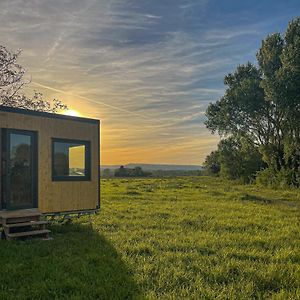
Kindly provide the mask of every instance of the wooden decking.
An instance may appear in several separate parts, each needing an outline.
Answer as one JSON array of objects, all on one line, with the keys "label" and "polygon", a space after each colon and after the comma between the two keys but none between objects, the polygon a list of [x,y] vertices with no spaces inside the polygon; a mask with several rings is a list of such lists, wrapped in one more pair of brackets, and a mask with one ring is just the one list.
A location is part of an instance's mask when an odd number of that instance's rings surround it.
[{"label": "wooden decking", "polygon": [[9,211],[3,210],[5,211],[0,211],[0,216],[1,222],[2,224],[3,219],[17,218],[28,217],[40,217],[41,215],[41,214],[38,209],[34,208],[36,209],[29,209],[13,210]]},{"label": "wooden decking", "polygon": [[23,210],[9,211],[0,211],[0,220],[3,228],[2,237],[8,240],[10,239],[30,237],[35,236],[39,236],[45,238],[49,238],[50,230],[46,229],[47,222],[40,220],[41,214],[38,209],[21,209]]}]

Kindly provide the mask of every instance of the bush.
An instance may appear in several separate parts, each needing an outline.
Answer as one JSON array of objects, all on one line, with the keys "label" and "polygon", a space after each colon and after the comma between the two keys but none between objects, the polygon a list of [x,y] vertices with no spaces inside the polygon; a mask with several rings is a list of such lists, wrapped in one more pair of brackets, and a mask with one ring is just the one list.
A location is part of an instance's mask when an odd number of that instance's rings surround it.
[{"label": "bush", "polygon": [[283,168],[279,171],[274,170],[270,168],[268,168],[261,171],[257,172],[256,181],[257,184],[265,186],[269,186],[275,188],[277,187],[282,188],[294,187],[295,188],[300,187],[300,172],[296,172],[295,170],[291,169],[285,169]]},{"label": "bush", "polygon": [[225,178],[234,180],[238,180],[244,183],[249,183],[254,181],[257,171],[262,169],[267,165],[262,161],[262,156],[259,151],[258,147],[242,138],[233,136],[226,139],[221,140],[218,145],[218,149],[210,153],[207,157],[204,164],[207,175],[214,175],[218,174]]}]

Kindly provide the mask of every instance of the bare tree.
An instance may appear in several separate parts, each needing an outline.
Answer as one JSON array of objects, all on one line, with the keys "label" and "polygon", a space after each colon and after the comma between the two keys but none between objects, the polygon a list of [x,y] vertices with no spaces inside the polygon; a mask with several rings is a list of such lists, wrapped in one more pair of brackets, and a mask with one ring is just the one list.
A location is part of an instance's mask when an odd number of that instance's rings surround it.
[{"label": "bare tree", "polygon": [[14,52],[9,51],[6,47],[0,45],[0,105],[27,109],[55,113],[59,111],[67,109],[67,106],[57,99],[50,101],[44,99],[43,94],[35,91],[32,97],[29,97],[22,93],[22,88],[26,85],[30,83],[30,80],[26,80],[23,78],[26,71],[22,66],[17,63],[17,60],[21,53],[21,50]]}]

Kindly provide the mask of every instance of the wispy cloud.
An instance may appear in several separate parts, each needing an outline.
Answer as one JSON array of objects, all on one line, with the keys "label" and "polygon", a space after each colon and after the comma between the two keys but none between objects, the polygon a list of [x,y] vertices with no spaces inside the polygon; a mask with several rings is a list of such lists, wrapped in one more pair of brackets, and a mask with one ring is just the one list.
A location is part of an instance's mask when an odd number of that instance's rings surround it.
[{"label": "wispy cloud", "polygon": [[124,163],[132,161],[152,162],[201,163],[208,152],[216,146],[218,138],[210,135],[203,124],[205,111],[209,102],[216,101],[224,91],[223,78],[226,73],[232,71],[236,65],[248,60],[253,61],[261,40],[268,32],[283,29],[288,21],[300,7],[298,0],[292,0],[287,3],[275,0],[271,7],[257,0],[251,1],[251,5],[233,0],[220,1],[194,0],[154,0],[150,1],[114,0],[107,1],[91,0],[84,1],[36,0],[1,0],[0,5],[0,34],[2,43],[13,49],[23,48],[22,64],[28,68],[33,79],[32,89],[38,89],[44,92],[46,96],[60,98],[73,108],[90,117],[102,118],[102,132],[103,158],[105,163]]},{"label": "wispy cloud", "polygon": [[127,114],[151,120],[151,118],[142,114],[136,113],[125,109],[120,107],[114,106],[104,102],[87,97],[72,93],[73,92],[67,92],[63,90],[58,89],[36,82],[33,81],[32,84],[36,86],[44,89],[53,91],[63,95],[66,95],[91,102],[98,105],[102,105],[107,107],[121,112],[122,113],[127,113]]}]

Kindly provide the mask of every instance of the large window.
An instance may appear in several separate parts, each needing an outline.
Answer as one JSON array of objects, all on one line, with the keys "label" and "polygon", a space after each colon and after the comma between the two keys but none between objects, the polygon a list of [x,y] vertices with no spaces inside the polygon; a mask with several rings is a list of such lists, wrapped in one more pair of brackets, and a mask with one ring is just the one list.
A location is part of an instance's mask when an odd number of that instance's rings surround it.
[{"label": "large window", "polygon": [[90,180],[90,174],[91,170],[90,165],[91,158],[90,149],[90,142],[86,141],[73,140],[63,139],[53,139],[52,142],[52,177],[53,181],[79,181]]}]

